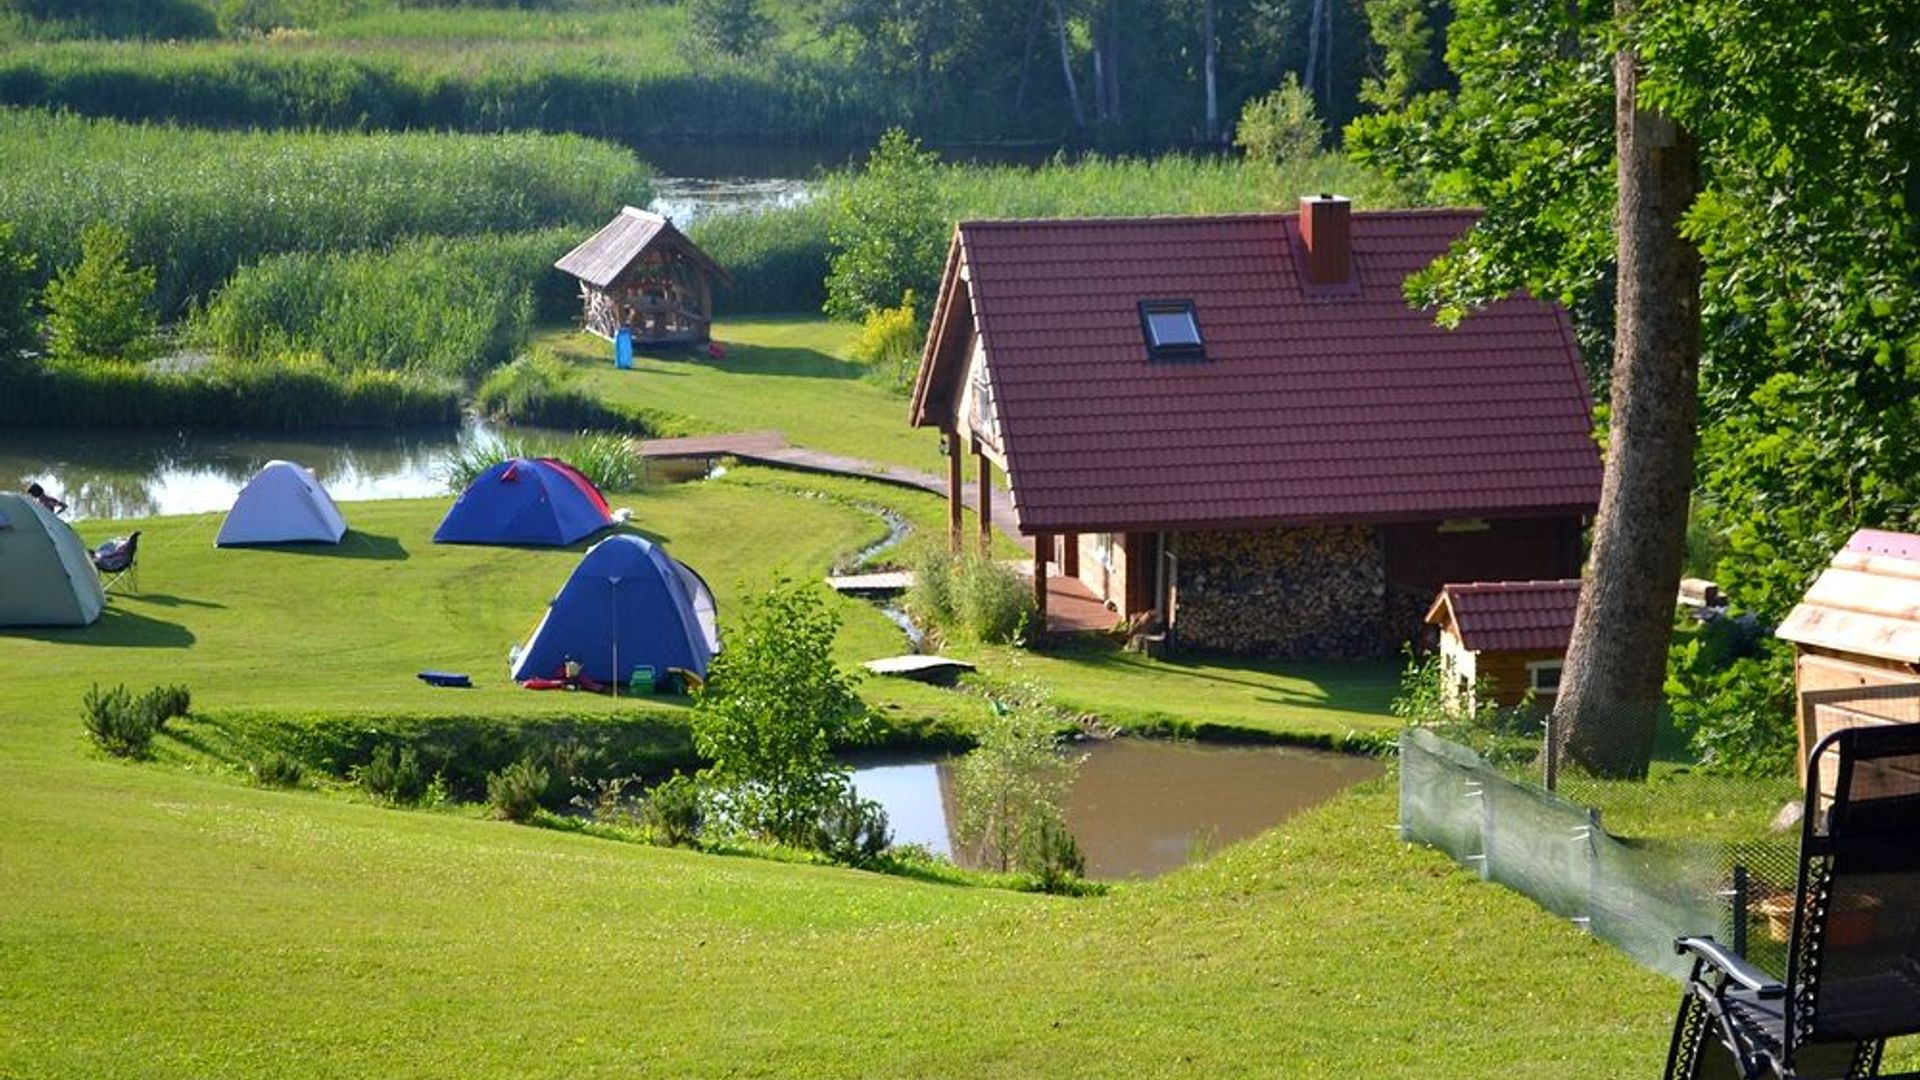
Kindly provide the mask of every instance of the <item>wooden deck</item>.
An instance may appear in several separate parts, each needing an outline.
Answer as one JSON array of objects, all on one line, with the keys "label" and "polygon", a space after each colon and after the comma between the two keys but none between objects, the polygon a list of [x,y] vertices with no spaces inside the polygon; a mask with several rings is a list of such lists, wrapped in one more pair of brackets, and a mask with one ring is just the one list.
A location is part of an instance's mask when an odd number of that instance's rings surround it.
[{"label": "wooden deck", "polygon": [[[946,478],[926,472],[792,446],[779,431],[760,431],[640,441],[639,448],[643,457],[659,460],[715,460],[726,457],[784,468],[865,479],[947,496]],[[992,517],[996,528],[1031,553],[1033,540],[1020,534],[1009,499],[995,498]],[[977,499],[968,486],[962,492],[962,504],[977,512]]]}]

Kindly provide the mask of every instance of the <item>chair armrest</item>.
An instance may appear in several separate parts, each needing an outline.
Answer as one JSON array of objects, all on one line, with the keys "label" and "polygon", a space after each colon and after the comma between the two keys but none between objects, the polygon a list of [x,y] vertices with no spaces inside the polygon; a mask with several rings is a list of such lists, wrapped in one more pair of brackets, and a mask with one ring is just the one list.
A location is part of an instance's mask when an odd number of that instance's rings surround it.
[{"label": "chair armrest", "polygon": [[1763,999],[1777,999],[1785,996],[1786,989],[1784,985],[1735,954],[1710,937],[1683,937],[1676,939],[1674,945],[1676,953],[1693,955],[1741,986],[1753,992]]}]

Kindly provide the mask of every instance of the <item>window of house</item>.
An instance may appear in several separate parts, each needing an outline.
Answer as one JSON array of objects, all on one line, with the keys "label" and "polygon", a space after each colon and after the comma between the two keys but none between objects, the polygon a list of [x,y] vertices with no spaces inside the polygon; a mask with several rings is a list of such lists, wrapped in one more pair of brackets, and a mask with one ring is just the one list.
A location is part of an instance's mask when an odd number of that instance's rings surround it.
[{"label": "window of house", "polygon": [[1148,300],[1140,302],[1139,309],[1143,332],[1150,357],[1155,359],[1170,358],[1203,358],[1204,347],[1193,302],[1189,300]]},{"label": "window of house", "polygon": [[1563,664],[1562,660],[1536,662],[1528,664],[1530,679],[1530,686],[1536,695],[1545,696],[1557,694]]}]

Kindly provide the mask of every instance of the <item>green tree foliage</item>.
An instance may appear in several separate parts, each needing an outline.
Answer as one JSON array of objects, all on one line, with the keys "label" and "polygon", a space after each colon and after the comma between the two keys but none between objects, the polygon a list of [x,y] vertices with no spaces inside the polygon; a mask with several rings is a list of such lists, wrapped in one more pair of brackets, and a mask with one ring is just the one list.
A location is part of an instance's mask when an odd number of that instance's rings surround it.
[{"label": "green tree foliage", "polygon": [[832,748],[853,739],[863,728],[864,709],[854,690],[854,678],[835,663],[831,649],[840,622],[813,587],[783,580],[747,604],[743,618],[727,632],[726,649],[717,657],[706,685],[698,692],[691,720],[695,749],[712,763],[702,774],[703,781],[722,793],[727,812],[746,830],[779,842],[807,848],[817,845],[821,819],[845,801],[848,769],[833,759]]},{"label": "green tree foliage", "polygon": [[1247,101],[1241,111],[1234,133],[1234,143],[1250,160],[1273,163],[1302,160],[1321,153],[1325,138],[1325,130],[1316,111],[1312,96],[1302,88],[1297,78],[1289,74],[1280,87],[1266,95]]},{"label": "green tree foliage", "polygon": [[34,305],[38,290],[36,277],[37,257],[17,241],[12,223],[0,221],[0,368],[33,347],[37,339]]},{"label": "green tree foliage", "polygon": [[151,304],[156,274],[151,267],[131,265],[128,258],[129,239],[126,231],[106,222],[95,222],[82,233],[80,261],[59,274],[46,288],[44,298],[49,355],[63,361],[116,360],[138,361],[150,358],[156,347],[156,320]]},{"label": "green tree foliage", "polygon": [[830,235],[833,251],[827,285],[826,313],[838,318],[859,319],[875,311],[900,306],[909,292],[922,296],[936,296],[949,223],[939,214],[936,187],[937,154],[922,149],[917,139],[896,128],[886,133],[871,153],[865,172],[841,190]]},{"label": "green tree foliage", "polygon": [[1372,38],[1378,50],[1378,74],[1363,81],[1360,90],[1360,100],[1378,109],[1392,109],[1401,106],[1417,93],[1431,88],[1436,58],[1433,47],[1435,16],[1450,13],[1451,5],[1430,0],[1365,0],[1364,7]]},{"label": "green tree foliage", "polygon": [[1002,871],[1019,870],[1047,876],[1058,872],[1063,835],[1072,843],[1063,818],[1066,798],[1078,766],[1078,759],[1062,753],[1053,719],[1041,709],[1025,705],[1007,707],[997,705],[982,728],[977,746],[953,765],[957,800],[956,840],[982,864]]},{"label": "green tree foliage", "polygon": [[776,26],[762,9],[760,0],[687,0],[686,11],[690,27],[700,41],[726,55],[736,57],[746,56],[763,47],[773,36]]}]

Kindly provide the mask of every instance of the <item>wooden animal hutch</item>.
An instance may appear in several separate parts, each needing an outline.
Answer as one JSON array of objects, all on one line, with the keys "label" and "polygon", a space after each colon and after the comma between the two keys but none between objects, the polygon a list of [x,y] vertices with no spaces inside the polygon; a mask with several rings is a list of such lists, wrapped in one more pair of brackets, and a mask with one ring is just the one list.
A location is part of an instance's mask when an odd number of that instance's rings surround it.
[{"label": "wooden animal hutch", "polygon": [[1863,529],[1853,535],[1776,632],[1780,638],[1794,643],[1801,778],[1804,783],[1807,752],[1826,734],[1843,727],[1920,722],[1920,536]]},{"label": "wooden animal hutch", "polygon": [[554,264],[580,281],[584,329],[611,341],[622,328],[630,330],[635,347],[703,344],[711,339],[713,281],[732,284],[728,274],[663,216],[626,206],[612,221]]},{"label": "wooden animal hutch", "polygon": [[[1427,622],[1438,627],[1444,697],[1450,709],[1471,713],[1483,705],[1517,706],[1531,693],[1537,706],[1550,707],[1557,693],[1559,679],[1570,638],[1581,585],[1578,578],[1540,581],[1490,582],[1445,585],[1426,615]],[[1487,691],[1491,701],[1475,700],[1480,689]]]}]

